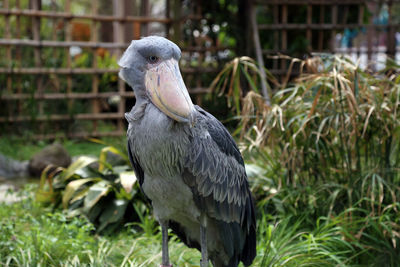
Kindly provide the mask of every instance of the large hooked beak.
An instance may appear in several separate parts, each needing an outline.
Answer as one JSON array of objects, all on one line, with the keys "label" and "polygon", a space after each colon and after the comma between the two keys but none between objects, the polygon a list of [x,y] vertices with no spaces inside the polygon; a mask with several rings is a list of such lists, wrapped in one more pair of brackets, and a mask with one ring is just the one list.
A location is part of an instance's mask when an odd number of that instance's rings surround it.
[{"label": "large hooked beak", "polygon": [[145,75],[145,86],[148,94],[153,104],[157,106],[162,112],[171,118],[179,122],[188,122],[193,125],[193,117],[194,106],[182,78],[178,65],[178,61],[172,58],[173,59],[166,60],[154,67],[148,70]]}]

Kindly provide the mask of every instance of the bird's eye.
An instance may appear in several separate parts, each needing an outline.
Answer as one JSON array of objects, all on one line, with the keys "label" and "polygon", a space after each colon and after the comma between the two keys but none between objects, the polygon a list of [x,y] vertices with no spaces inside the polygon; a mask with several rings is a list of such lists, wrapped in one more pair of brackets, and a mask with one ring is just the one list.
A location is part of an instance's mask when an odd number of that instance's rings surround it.
[{"label": "bird's eye", "polygon": [[160,59],[158,57],[153,55],[154,56],[149,56],[148,59],[149,62],[153,64],[154,63],[155,63]]}]

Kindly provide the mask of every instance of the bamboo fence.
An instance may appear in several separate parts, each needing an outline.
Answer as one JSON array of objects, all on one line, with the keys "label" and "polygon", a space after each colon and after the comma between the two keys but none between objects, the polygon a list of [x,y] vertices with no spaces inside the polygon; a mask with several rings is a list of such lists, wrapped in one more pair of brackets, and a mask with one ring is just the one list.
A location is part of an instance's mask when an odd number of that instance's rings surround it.
[{"label": "bamboo fence", "polygon": [[[115,136],[124,135],[126,129],[124,113],[131,108],[126,103],[132,103],[134,96],[133,92],[121,79],[117,79],[115,89],[110,92],[102,92],[100,85],[102,75],[113,75],[117,78],[118,70],[117,66],[106,68],[100,66],[96,54],[99,48],[110,51],[116,58],[120,57],[132,39],[136,39],[149,34],[149,25],[156,23],[164,27],[164,35],[182,45],[181,40],[182,25],[188,20],[198,22],[201,18],[201,10],[195,5],[186,8],[185,18],[182,14],[183,7],[180,0],[165,0],[165,12],[160,16],[150,16],[149,11],[150,0],[112,0],[111,14],[99,14],[99,4],[104,4],[98,0],[86,1],[91,10],[83,15],[71,9],[74,0],[64,0],[62,8],[57,10],[43,10],[42,0],[3,0],[3,5],[0,4],[0,21],[4,20],[4,26],[3,36],[0,36],[0,49],[5,50],[5,57],[7,64],[0,65],[0,73],[6,81],[0,94],[0,99],[3,104],[3,109],[9,109],[5,114],[0,114],[0,124],[4,132],[13,130],[15,125],[34,122],[34,138],[39,139],[52,139],[59,136],[56,130],[67,128],[66,137]],[[210,46],[198,45],[192,41],[182,47],[183,54],[190,58],[195,53],[199,60],[198,67],[183,66],[181,70],[185,79],[190,85],[189,90],[192,95],[201,95],[208,91],[207,86],[202,84],[199,73],[215,73],[218,69],[214,67],[205,67],[201,64],[206,53],[215,53],[226,48],[214,45]],[[45,49],[63,50],[67,57],[66,62],[63,66],[47,67],[41,54]],[[74,66],[73,57],[70,53],[71,48],[77,47],[88,50],[93,58],[91,66],[81,67]],[[90,35],[88,40],[75,40],[73,34],[73,27],[75,22],[83,22],[90,26]],[[58,77],[63,76],[66,83],[65,91],[55,88],[49,89],[44,85],[46,78],[52,75]],[[42,24],[44,20],[52,20],[54,25],[62,25],[58,32],[63,32],[63,36],[58,36],[57,30],[53,29],[52,38],[44,38],[43,28]],[[76,92],[76,78],[86,74],[91,79],[90,92]],[[50,113],[46,110],[46,106],[61,100],[68,102],[68,111],[62,114]],[[69,127],[56,126],[60,124],[73,124],[78,121],[89,121],[92,125],[87,129],[78,131]],[[71,114],[75,101],[84,101],[90,107],[88,111],[84,113]],[[101,110],[101,104],[114,97],[119,98],[117,109],[113,111],[107,110]],[[35,81],[33,90],[28,92],[22,88],[24,74],[32,76]],[[29,48],[33,50],[33,65],[24,66],[24,60],[23,51]],[[23,114],[26,101],[31,101],[37,108],[37,114]],[[113,122],[116,126],[114,130],[102,131],[98,125],[99,121]],[[112,26],[110,32],[111,40],[103,41],[100,37],[107,23]],[[28,34],[23,35],[23,27],[28,28]],[[23,2],[29,2],[29,6],[23,6]],[[196,98],[197,102],[201,100],[200,96]],[[23,20],[30,25],[23,25]],[[52,127],[44,127],[46,123]]]}]

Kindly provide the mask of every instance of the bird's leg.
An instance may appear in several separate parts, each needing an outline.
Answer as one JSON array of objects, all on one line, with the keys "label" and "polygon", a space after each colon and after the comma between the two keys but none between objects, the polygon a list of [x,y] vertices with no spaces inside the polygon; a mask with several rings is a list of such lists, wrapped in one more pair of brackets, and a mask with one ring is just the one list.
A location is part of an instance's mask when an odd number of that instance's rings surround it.
[{"label": "bird's leg", "polygon": [[172,266],[169,262],[168,240],[168,221],[166,221],[160,220],[161,229],[162,233],[162,265],[159,266],[162,267],[172,267]]},{"label": "bird's leg", "polygon": [[202,258],[200,263],[200,267],[208,267],[208,259],[207,242],[206,227],[202,225],[200,227],[200,234],[201,252]]}]

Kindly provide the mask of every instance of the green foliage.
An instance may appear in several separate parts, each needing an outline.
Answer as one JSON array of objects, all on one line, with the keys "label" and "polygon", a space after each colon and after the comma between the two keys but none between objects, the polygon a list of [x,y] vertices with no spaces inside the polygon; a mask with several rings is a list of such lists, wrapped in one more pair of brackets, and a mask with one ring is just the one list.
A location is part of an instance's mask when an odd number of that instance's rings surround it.
[{"label": "green foliage", "polygon": [[95,240],[87,235],[94,227],[84,219],[80,219],[76,218],[68,219],[62,214],[58,212],[52,214],[49,210],[45,211],[33,199],[32,189],[23,192],[24,201],[9,206],[4,204],[0,204],[0,212],[1,216],[0,225],[0,262],[6,266],[26,266],[51,265],[58,265],[60,260],[64,260],[74,254],[88,261],[88,257],[84,255],[86,251],[92,249],[95,245]]},{"label": "green foliage", "polygon": [[[53,142],[43,140],[37,141],[29,140],[31,136],[2,135],[0,139],[0,153],[17,160],[29,160],[33,155]],[[98,155],[99,151],[109,144],[113,144],[119,151],[124,151],[126,144],[126,137],[104,137],[101,139],[83,139],[81,140],[59,139],[55,141],[58,142],[66,149],[71,156],[90,155],[94,156]]]},{"label": "green foliage", "polygon": [[325,221],[317,221],[316,227],[311,230],[302,229],[303,219],[288,217],[273,225],[264,220],[261,226],[263,235],[266,242],[264,249],[264,254],[261,262],[261,266],[344,266],[354,251],[352,244],[342,238],[342,234],[341,227],[334,223],[329,223]]},{"label": "green foliage", "polygon": [[[0,239],[0,263],[6,266],[36,266],[41,265],[64,266],[157,266],[161,261],[161,234],[154,219],[147,208],[142,205],[135,205],[136,210],[141,217],[137,222],[129,223],[114,234],[105,236],[94,234],[94,226],[83,216],[68,217],[68,211],[62,211],[41,205],[34,200],[34,194],[37,187],[20,191],[25,199],[20,202],[10,205],[0,204],[0,228],[2,232]],[[273,223],[273,216],[260,212],[258,220],[258,252],[253,266],[351,266],[346,264],[353,254],[353,240],[343,239],[345,221],[343,217],[335,221],[318,220],[315,229],[304,229],[304,219],[298,219],[291,217]],[[200,259],[200,254],[197,250],[188,248],[172,234],[169,241],[170,257],[175,266],[198,266]],[[385,251],[382,258],[389,253]],[[382,247],[382,252],[387,248]]]},{"label": "green foliage", "polygon": [[[241,111],[243,96],[246,92],[246,88],[254,92],[259,93],[258,86],[262,78],[256,62],[251,58],[245,56],[238,58],[238,57],[227,63],[220,73],[215,78],[210,86],[212,92],[218,96],[225,96],[227,99],[228,107],[232,109],[237,115],[241,115]],[[271,77],[270,73],[266,70],[270,77]]]},{"label": "green foliage", "polygon": [[[99,159],[93,157],[81,156],[66,169],[60,168],[55,169],[50,166],[43,172],[39,188],[36,194],[36,200],[42,203],[52,203],[56,207],[60,205],[66,210],[69,217],[83,215],[89,219],[95,226],[96,231],[100,233],[110,233],[124,225],[127,222],[134,221],[138,219],[133,206],[134,201],[141,201],[141,195],[137,194],[138,189],[135,185],[136,179],[134,172],[130,170],[129,161],[126,155],[114,147],[109,146],[102,149]],[[111,165],[106,158],[113,155],[117,155],[123,160],[116,163],[119,165]]]},{"label": "green foliage", "polygon": [[[34,199],[34,193],[38,188],[29,186],[20,192],[25,200],[9,205],[0,203],[0,266],[7,266],[109,266],[155,266],[161,262],[161,233],[153,231],[151,235],[143,235],[142,230],[136,226],[121,228],[121,231],[111,236],[104,236],[93,234],[94,226],[83,216],[70,217],[64,212],[40,205]],[[200,253],[196,250],[188,248],[172,236],[170,242],[170,255],[176,265],[189,267],[197,264],[200,259]],[[146,220],[155,223],[147,213]],[[139,220],[138,224],[143,224]]]},{"label": "green foliage", "polygon": [[255,181],[253,186],[259,208],[264,212],[276,218],[304,218],[301,226],[312,229],[319,228],[315,223],[325,217],[328,224],[335,223],[342,228],[341,238],[352,241],[352,253],[346,265],[361,264],[396,266],[400,244],[398,208],[398,201],[400,194],[399,181],[400,153],[398,145],[400,134],[399,100],[400,96],[400,80],[397,75],[392,75],[393,69],[375,75],[361,70],[348,59],[334,57],[316,58],[301,63],[308,69],[308,74],[304,74],[287,88],[283,88],[275,94],[272,107],[265,106],[261,96],[251,91],[245,98],[241,121],[242,138],[248,141],[242,144],[246,154],[254,162],[251,168]]}]

